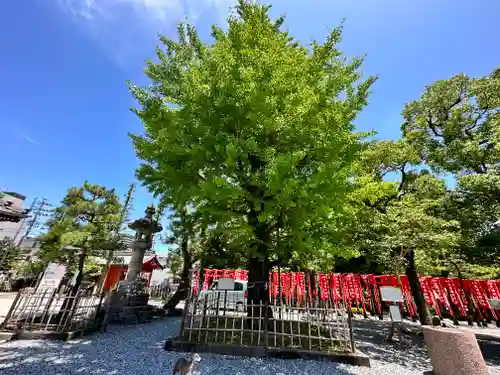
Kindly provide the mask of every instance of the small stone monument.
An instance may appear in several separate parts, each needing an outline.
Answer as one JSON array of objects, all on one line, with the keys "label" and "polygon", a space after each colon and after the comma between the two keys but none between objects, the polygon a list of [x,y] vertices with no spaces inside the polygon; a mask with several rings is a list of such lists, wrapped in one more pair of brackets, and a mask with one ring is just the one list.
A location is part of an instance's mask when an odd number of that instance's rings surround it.
[{"label": "small stone monument", "polygon": [[433,368],[432,373],[436,375],[488,375],[489,372],[483,357],[474,332],[470,330],[452,329],[423,326],[424,339],[426,344],[429,357]]},{"label": "small stone monument", "polygon": [[144,217],[129,223],[128,227],[136,232],[134,240],[132,244],[132,255],[128,267],[128,271],[124,281],[120,282],[117,289],[112,295],[110,305],[110,310],[112,320],[119,321],[126,321],[135,320],[139,322],[146,320],[150,320],[154,314],[153,307],[148,305],[149,296],[146,290],[146,283],[140,279],[144,258],[145,252],[152,247],[153,234],[160,232],[163,228],[153,219],[155,212],[154,204],[147,205]]}]

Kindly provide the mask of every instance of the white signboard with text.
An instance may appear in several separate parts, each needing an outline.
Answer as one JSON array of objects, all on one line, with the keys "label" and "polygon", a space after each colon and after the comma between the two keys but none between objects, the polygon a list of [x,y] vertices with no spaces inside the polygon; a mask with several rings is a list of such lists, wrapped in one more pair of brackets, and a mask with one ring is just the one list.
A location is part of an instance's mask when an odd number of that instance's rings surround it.
[{"label": "white signboard with text", "polygon": [[380,287],[382,301],[389,302],[404,302],[403,296],[400,288],[388,286],[387,286]]},{"label": "white signboard with text", "polygon": [[37,288],[58,288],[60,284],[62,279],[66,273],[66,266],[61,264],[53,263],[49,263]]},{"label": "white signboard with text", "polygon": [[218,285],[217,289],[220,290],[228,290],[232,291],[234,290],[235,280],[232,278],[219,278],[218,281]]},{"label": "white signboard with text", "polygon": [[498,299],[489,299],[488,301],[491,307],[491,308],[496,309],[500,309],[500,300]]}]

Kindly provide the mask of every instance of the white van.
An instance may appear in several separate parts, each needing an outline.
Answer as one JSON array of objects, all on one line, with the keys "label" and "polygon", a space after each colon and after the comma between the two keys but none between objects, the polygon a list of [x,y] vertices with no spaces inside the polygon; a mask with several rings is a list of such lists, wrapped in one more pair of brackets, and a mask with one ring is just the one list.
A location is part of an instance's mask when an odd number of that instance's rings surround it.
[{"label": "white van", "polygon": [[217,308],[217,298],[219,301],[219,309],[224,309],[224,301],[226,302],[225,307],[227,309],[243,311],[248,293],[247,289],[248,283],[247,281],[238,280],[234,280],[234,289],[227,291],[218,289],[218,282],[216,279],[212,284],[208,290],[202,290],[198,295],[197,300],[198,308],[203,308],[206,302],[206,307],[211,308]]}]

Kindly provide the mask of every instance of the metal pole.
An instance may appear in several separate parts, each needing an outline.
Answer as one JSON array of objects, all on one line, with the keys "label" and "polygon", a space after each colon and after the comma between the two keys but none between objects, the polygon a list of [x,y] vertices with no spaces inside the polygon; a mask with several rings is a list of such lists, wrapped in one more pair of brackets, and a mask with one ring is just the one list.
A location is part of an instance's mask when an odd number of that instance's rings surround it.
[{"label": "metal pole", "polygon": [[[13,242],[16,242],[16,240],[24,226],[26,222],[27,218],[26,216],[25,218],[23,218],[13,238]],[[29,212],[33,212],[32,211],[35,205],[38,200],[37,196],[33,201],[29,209]],[[21,237],[21,240],[16,244],[19,246],[21,242],[23,237]]]},{"label": "metal pole", "polygon": [[[38,217],[42,212],[44,206],[48,205],[47,199],[43,198],[39,204],[32,219],[28,228],[25,233],[21,238],[19,241],[18,246],[20,246],[22,242],[30,233],[37,221]],[[35,200],[29,210],[33,209],[34,205],[35,205],[36,199]]]}]

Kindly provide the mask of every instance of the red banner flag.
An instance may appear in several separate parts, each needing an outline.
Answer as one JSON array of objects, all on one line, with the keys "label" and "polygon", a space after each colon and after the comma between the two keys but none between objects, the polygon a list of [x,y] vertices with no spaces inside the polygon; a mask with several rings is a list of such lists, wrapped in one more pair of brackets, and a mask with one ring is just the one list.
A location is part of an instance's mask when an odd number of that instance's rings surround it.
[{"label": "red banner flag", "polygon": [[204,277],[203,290],[208,290],[211,277],[212,277],[212,270],[206,269],[204,271]]},{"label": "red banner flag", "polygon": [[310,306],[312,306],[312,293],[311,280],[310,273],[308,273],[308,290]]},{"label": "red banner flag", "polygon": [[475,300],[479,308],[489,308],[489,304],[487,300],[487,297],[485,293],[481,287],[479,282],[476,280],[467,280],[470,281],[470,291],[472,292],[474,300]]},{"label": "red banner flag", "polygon": [[327,300],[329,299],[329,295],[328,278],[326,274],[320,273],[319,276],[320,292],[320,296],[321,300]]},{"label": "red banner flag", "polygon": [[296,284],[296,273],[290,273],[290,282],[289,286],[290,290],[289,297],[292,299],[294,299],[296,295],[296,289],[297,285]]},{"label": "red banner flag", "polygon": [[466,310],[464,302],[462,300],[460,293],[459,293],[455,284],[452,279],[448,278],[445,278],[444,281],[445,286],[449,293],[450,298],[452,303],[458,307],[461,316],[465,316],[466,314]]},{"label": "red banner flag", "polygon": [[300,305],[302,299],[305,295],[305,278],[304,273],[300,272],[301,273],[296,273],[297,294],[298,304]]},{"label": "red banner flag", "polygon": [[409,313],[412,317],[417,315],[416,307],[414,303],[408,278],[405,274],[400,276],[401,286],[401,290],[404,298],[407,304]]},{"label": "red banner flag", "polygon": [[421,287],[422,294],[423,294],[427,304],[430,306],[432,306],[434,301],[430,293],[430,290],[427,282],[427,278],[425,277],[420,277],[419,279]]},{"label": "red banner flag", "polygon": [[276,297],[279,293],[279,287],[278,274],[277,272],[273,272],[272,279],[272,295]]},{"label": "red banner flag", "polygon": [[196,271],[195,274],[195,276],[193,290],[193,295],[196,295],[198,291],[199,277],[199,271]]}]

